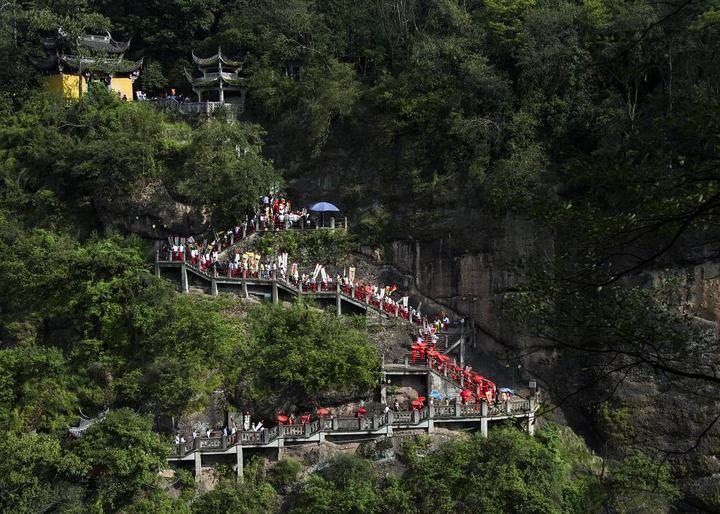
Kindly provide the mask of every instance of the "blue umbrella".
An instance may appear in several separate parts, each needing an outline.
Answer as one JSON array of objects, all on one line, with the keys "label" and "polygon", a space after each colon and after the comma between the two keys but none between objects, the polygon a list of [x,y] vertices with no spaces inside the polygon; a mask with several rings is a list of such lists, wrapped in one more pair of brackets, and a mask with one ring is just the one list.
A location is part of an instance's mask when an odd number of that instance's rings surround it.
[{"label": "blue umbrella", "polygon": [[327,202],[318,202],[310,207],[310,210],[316,212],[322,212],[322,217],[323,225],[324,227],[324,212],[338,212],[340,211],[336,206],[331,203]]},{"label": "blue umbrella", "polygon": [[500,392],[504,392],[508,393],[515,394],[514,390],[510,388],[504,387],[502,388],[500,388]]},{"label": "blue umbrella", "polygon": [[310,211],[321,212],[338,212],[341,210],[331,203],[327,202],[318,202],[310,207]]},{"label": "blue umbrella", "polygon": [[428,396],[433,398],[437,400],[442,400],[443,397],[442,394],[435,390],[432,390],[429,394]]}]

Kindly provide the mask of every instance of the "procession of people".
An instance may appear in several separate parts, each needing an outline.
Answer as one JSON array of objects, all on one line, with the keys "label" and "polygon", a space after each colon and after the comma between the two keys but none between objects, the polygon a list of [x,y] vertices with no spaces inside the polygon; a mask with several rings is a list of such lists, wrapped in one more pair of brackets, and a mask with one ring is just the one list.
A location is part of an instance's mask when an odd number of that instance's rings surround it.
[{"label": "procession of people", "polygon": [[[283,281],[305,293],[332,292],[336,291],[387,315],[405,320],[418,326],[418,336],[411,346],[410,358],[413,364],[422,362],[434,371],[452,380],[460,389],[456,401],[466,404],[486,402],[490,405],[511,399],[506,391],[499,392],[494,382],[472,370],[470,366],[461,366],[438,350],[439,335],[450,330],[452,321],[444,311],[436,312],[433,317],[423,315],[419,306],[410,305],[408,296],[399,296],[398,285],[378,285],[357,279],[355,267],[344,268],[334,273],[328,271],[324,265],[317,263],[312,269],[302,270],[297,262],[290,262],[288,253],[264,257],[259,252],[245,250],[236,245],[250,234],[260,231],[278,231],[309,226],[310,220],[307,210],[293,211],[291,203],[280,193],[265,195],[260,198],[256,210],[246,215],[244,221],[231,229],[215,234],[214,239],[198,241],[193,237],[170,237],[160,251],[162,260],[185,262],[203,272],[218,276],[245,279],[274,279]],[[238,441],[238,432],[260,432],[266,427],[263,419],[253,423],[247,411],[239,427],[231,417],[228,425],[214,431],[209,428],[203,431],[206,438],[224,436],[232,445]],[[318,408],[315,413],[304,411],[297,416],[293,413],[278,413],[273,424],[290,426],[310,424],[316,420],[334,417],[328,408]],[[422,410],[429,403],[442,398],[433,396],[431,391],[428,398],[420,396],[407,404],[407,411]],[[178,433],[175,441],[179,448],[187,443],[185,435]],[[354,412],[355,417],[365,417],[367,410],[362,404]],[[392,410],[398,411],[402,408],[396,398]],[[456,321],[462,332],[465,322],[464,318]],[[192,440],[201,436],[193,429]],[[385,405],[384,415],[392,409]]]}]

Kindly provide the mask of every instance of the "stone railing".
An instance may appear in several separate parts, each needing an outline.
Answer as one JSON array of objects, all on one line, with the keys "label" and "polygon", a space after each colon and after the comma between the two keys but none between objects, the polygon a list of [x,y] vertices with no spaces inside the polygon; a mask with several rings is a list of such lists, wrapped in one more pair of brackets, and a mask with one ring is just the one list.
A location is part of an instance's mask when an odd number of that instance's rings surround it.
[{"label": "stone railing", "polygon": [[434,405],[434,411],[435,417],[443,418],[444,417],[456,417],[456,409],[455,405]]},{"label": "stone railing", "polygon": [[246,446],[269,444],[279,438],[306,439],[320,432],[327,433],[377,432],[391,425],[396,426],[420,425],[431,420],[445,420],[474,418],[481,419],[515,416],[530,416],[537,409],[539,398],[535,397],[526,400],[522,399],[490,405],[484,402],[477,404],[462,404],[457,402],[447,405],[430,405],[418,410],[393,412],[371,416],[322,418],[314,420],[310,423],[295,425],[285,425],[254,431],[241,431],[230,437],[199,438],[184,445],[176,445],[176,453],[181,457],[193,451],[208,452],[228,449],[237,443]]},{"label": "stone railing", "polygon": [[154,100],[149,100],[149,102],[159,107],[166,108],[175,111],[191,114],[204,114],[209,115],[221,108],[227,109],[231,114],[242,114],[244,111],[244,106],[242,103],[220,102],[213,102],[209,101],[203,102],[179,102],[174,99],[158,99]]},{"label": "stone railing", "polygon": [[362,304],[365,308],[389,319],[395,319],[423,327],[427,320],[410,317],[404,318],[398,314],[397,310],[393,314],[384,310],[382,306],[378,307],[369,301],[369,296],[366,296],[364,301],[359,299],[353,293],[349,294],[339,287],[314,291],[299,287],[285,278],[279,277],[272,272],[268,278],[252,277],[233,277],[227,274],[203,270],[197,265],[193,265],[184,254],[182,259],[172,257],[157,252],[156,259],[156,265],[169,264],[186,266],[212,284],[214,279],[220,279],[224,282],[230,280],[239,284],[248,283],[253,284],[281,285],[295,296],[315,297],[338,295],[348,301]]},{"label": "stone railing", "polygon": [[411,423],[412,419],[412,411],[402,411],[398,412],[393,412],[393,424],[407,424]]},{"label": "stone railing", "polygon": [[302,437],[306,435],[305,428],[310,426],[306,425],[283,425],[283,435],[289,437]]}]

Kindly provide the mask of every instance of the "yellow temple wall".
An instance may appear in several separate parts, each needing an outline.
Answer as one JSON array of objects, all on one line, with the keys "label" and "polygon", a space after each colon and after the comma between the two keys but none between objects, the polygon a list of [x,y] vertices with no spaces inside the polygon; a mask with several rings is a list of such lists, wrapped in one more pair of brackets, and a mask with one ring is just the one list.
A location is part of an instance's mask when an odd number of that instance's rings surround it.
[{"label": "yellow temple wall", "polygon": [[85,79],[76,75],[58,74],[54,74],[43,77],[42,82],[43,86],[47,91],[61,95],[67,98],[79,98],[80,94],[80,84],[82,84],[82,91],[85,92],[87,88],[85,83]]},{"label": "yellow temple wall", "polygon": [[133,101],[133,90],[132,81],[128,78],[117,77],[113,77],[111,80],[110,88],[115,91],[120,93],[121,96],[125,95],[128,101]]},{"label": "yellow temple wall", "polygon": [[[80,83],[82,87],[83,94],[87,91],[87,87],[85,79],[76,75],[64,74],[55,74],[42,77],[42,82],[44,89],[50,92],[55,93],[69,99],[76,99],[80,97]],[[110,89],[120,93],[121,96],[125,95],[129,101],[133,101],[133,86],[130,78],[124,77],[115,77],[111,79]]]}]

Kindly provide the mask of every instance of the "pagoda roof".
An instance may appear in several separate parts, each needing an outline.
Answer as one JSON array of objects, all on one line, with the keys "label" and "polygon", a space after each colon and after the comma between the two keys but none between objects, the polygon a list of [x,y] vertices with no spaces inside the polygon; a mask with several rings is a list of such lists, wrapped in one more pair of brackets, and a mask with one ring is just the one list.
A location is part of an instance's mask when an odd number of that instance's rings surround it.
[{"label": "pagoda roof", "polygon": [[234,67],[238,68],[242,67],[242,61],[234,60],[226,58],[222,53],[220,48],[218,48],[218,53],[210,57],[204,58],[197,57],[192,51],[192,56],[194,63],[200,67],[207,67],[219,64],[220,63],[224,64],[230,67]]},{"label": "pagoda roof", "polygon": [[103,58],[81,57],[69,55],[63,55],[59,57],[60,63],[76,70],[82,69],[88,71],[98,71],[114,73],[131,73],[139,70],[143,63],[143,59],[136,61],[131,61],[120,58]]},{"label": "pagoda roof", "polygon": [[237,73],[224,72],[222,73],[207,73],[203,76],[199,77],[193,77],[185,68],[184,70],[185,76],[193,88],[198,89],[218,89],[222,81],[223,87],[230,87],[230,88],[243,86],[245,83],[245,79],[241,77],[238,77]]},{"label": "pagoda roof", "polygon": [[79,43],[87,48],[98,51],[115,54],[120,54],[125,52],[129,47],[131,43],[131,40],[123,42],[115,41],[109,32],[105,35],[89,35],[79,36],[78,39]]}]

